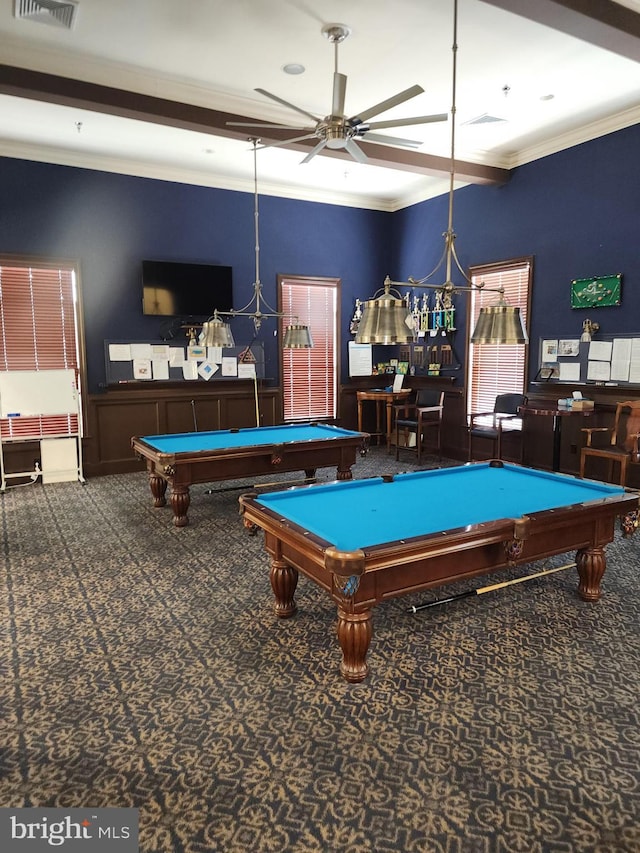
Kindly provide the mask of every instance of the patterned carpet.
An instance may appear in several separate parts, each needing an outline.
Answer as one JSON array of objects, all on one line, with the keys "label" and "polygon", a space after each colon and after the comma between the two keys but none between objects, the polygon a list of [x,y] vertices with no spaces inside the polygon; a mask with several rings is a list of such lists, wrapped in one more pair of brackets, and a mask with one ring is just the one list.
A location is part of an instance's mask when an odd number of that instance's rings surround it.
[{"label": "patterned carpet", "polygon": [[[640,849],[640,604],[637,575],[640,538],[610,544],[603,599],[595,606],[577,599],[575,569],[410,615],[406,609],[425,600],[425,594],[391,601],[375,609],[369,680],[350,686],[338,674],[340,655],[335,635],[335,607],[324,591],[300,577],[297,616],[281,621],[272,614],[267,556],[260,536],[248,537],[238,515],[238,490],[193,487],[189,528],[175,529],[169,509],[153,509],[145,473],[11,489],[2,497],[0,799],[1,806],[131,806],[140,808],[140,849],[146,853],[390,852],[439,853],[638,853]],[[376,449],[355,464],[354,476],[411,468]],[[484,584],[481,579],[436,591],[434,598]],[[542,568],[537,565],[491,576],[491,582]]]}]

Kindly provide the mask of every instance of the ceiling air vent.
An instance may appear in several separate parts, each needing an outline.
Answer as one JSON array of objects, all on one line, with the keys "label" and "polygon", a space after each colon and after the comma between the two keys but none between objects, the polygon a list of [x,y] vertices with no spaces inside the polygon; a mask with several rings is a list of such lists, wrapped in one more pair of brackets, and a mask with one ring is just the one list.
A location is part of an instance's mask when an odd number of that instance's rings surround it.
[{"label": "ceiling air vent", "polygon": [[506,121],[505,119],[485,113],[470,120],[462,123],[468,125],[479,125],[484,124],[497,123]]},{"label": "ceiling air vent", "polygon": [[46,23],[70,29],[73,27],[78,3],[59,0],[14,0],[14,17],[29,19],[37,22]]}]

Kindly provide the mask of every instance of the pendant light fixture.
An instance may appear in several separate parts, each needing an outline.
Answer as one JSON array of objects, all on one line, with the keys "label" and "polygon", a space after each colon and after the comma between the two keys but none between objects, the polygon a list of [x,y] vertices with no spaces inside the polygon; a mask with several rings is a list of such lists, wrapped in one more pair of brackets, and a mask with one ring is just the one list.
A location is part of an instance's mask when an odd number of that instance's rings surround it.
[{"label": "pendant light fixture", "polygon": [[235,346],[234,338],[229,324],[225,323],[219,315],[217,311],[214,311],[214,315],[206,322],[203,325],[199,341],[202,346],[210,346],[227,348]]},{"label": "pendant light fixture", "polygon": [[[235,345],[230,326],[222,318],[250,317],[253,321],[256,336],[260,329],[264,318],[289,318],[296,321],[286,327],[283,342],[283,348],[312,348],[313,342],[309,327],[298,322],[298,318],[275,310],[268,304],[262,295],[262,284],[260,280],[259,255],[260,251],[259,238],[259,218],[257,172],[257,146],[260,140],[252,137],[254,164],[254,220],[255,242],[255,275],[252,298],[242,309],[227,311],[214,311],[213,315],[203,326],[200,341],[202,345],[229,347]],[[267,312],[263,311],[263,305],[267,308]]]},{"label": "pendant light fixture", "polygon": [[[506,302],[503,288],[487,288],[473,283],[465,273],[459,261],[455,246],[456,235],[453,229],[453,213],[455,166],[455,138],[457,63],[457,34],[458,0],[454,0],[452,63],[452,91],[450,157],[450,178],[448,204],[448,227],[444,234],[445,242],[444,252],[434,270],[422,279],[409,278],[408,282],[394,282],[387,277],[382,291],[377,291],[373,298],[362,303],[362,316],[359,321],[355,339],[356,343],[384,344],[409,343],[415,340],[413,317],[408,303],[409,295],[403,299],[398,288],[409,286],[413,288],[435,290],[437,303],[444,316],[448,311],[452,317],[454,311],[453,296],[462,292],[484,291],[498,293],[497,304],[481,307],[477,325],[471,337],[471,343],[514,344],[525,344],[528,340],[522,321],[519,308],[510,306]],[[429,279],[445,264],[445,284],[432,284]],[[452,272],[454,263],[468,284],[461,286],[452,283]],[[454,330],[450,327],[443,328],[446,334]]]}]

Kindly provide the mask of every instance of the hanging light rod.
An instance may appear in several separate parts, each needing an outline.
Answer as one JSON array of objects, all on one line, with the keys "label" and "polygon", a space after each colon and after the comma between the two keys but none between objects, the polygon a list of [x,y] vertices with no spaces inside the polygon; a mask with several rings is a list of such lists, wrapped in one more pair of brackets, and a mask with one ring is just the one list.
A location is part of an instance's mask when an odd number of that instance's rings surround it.
[{"label": "hanging light rod", "polygon": [[[454,309],[452,298],[456,293],[480,291],[495,292],[500,295],[496,305],[481,307],[479,319],[471,339],[472,343],[502,343],[517,344],[526,343],[528,339],[518,309],[507,305],[504,296],[504,288],[485,288],[484,283],[476,284],[467,276],[459,261],[455,246],[456,235],[453,228],[453,214],[455,167],[455,144],[457,69],[457,36],[458,0],[454,0],[453,9],[452,76],[452,91],[448,215],[448,224],[443,236],[445,240],[444,250],[435,268],[426,276],[420,279],[409,278],[408,282],[394,282],[386,277],[383,291],[377,291],[373,298],[363,303],[363,309],[356,336],[356,342],[382,344],[409,343],[415,340],[413,319],[407,299],[402,299],[398,287],[425,288],[435,290],[438,305],[436,311],[453,318]],[[429,281],[444,264],[446,281],[442,284],[434,284]],[[467,284],[460,286],[451,281],[454,263]]]},{"label": "hanging light rod", "polygon": [[[221,311],[215,310],[211,318],[202,326],[201,345],[231,347],[235,345],[230,325],[222,318],[250,317],[253,321],[255,332],[258,333],[264,319],[271,318],[283,319],[288,318],[294,321],[286,327],[282,348],[312,348],[313,342],[309,327],[299,323],[298,317],[277,311],[271,307],[262,294],[262,284],[260,278],[260,265],[259,216],[257,170],[257,148],[260,138],[250,138],[253,148],[254,197],[255,275],[253,285],[253,294],[249,302],[239,310]],[[262,310],[264,305],[268,311]]]}]

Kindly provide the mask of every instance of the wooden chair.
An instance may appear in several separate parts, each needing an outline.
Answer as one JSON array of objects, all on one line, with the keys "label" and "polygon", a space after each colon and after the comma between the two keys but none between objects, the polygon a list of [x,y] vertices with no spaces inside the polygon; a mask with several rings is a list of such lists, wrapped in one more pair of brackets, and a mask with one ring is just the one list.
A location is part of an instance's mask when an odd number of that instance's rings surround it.
[{"label": "wooden chair", "polygon": [[396,460],[399,460],[400,440],[400,434],[402,430],[404,437],[404,448],[409,449],[408,442],[409,433],[416,433],[416,448],[418,462],[420,462],[426,434],[430,432],[434,435],[434,445],[438,456],[441,457],[441,427],[444,402],[444,391],[429,389],[419,389],[413,402],[407,402],[396,407],[395,433],[396,453]]},{"label": "wooden chair", "polygon": [[[640,400],[617,402],[613,428],[583,428],[582,432],[586,434],[586,445],[582,447],[580,458],[580,477],[584,477],[586,462],[589,457],[595,457],[602,458],[608,461],[608,482],[613,482],[613,465],[618,462],[619,468],[619,484],[625,486],[629,463],[640,463],[639,437],[640,433]],[[607,437],[609,442],[600,448],[593,445],[594,436],[597,432]]]},{"label": "wooden chair", "polygon": [[[502,459],[502,445],[503,435],[508,432],[522,432],[522,419],[518,411],[520,407],[526,404],[527,398],[523,394],[508,393],[499,395],[496,398],[493,411],[474,413],[469,416],[468,439],[468,460],[473,462],[473,438],[481,438],[492,442],[492,457]],[[522,443],[521,441],[520,454],[520,461],[522,457]]]}]

